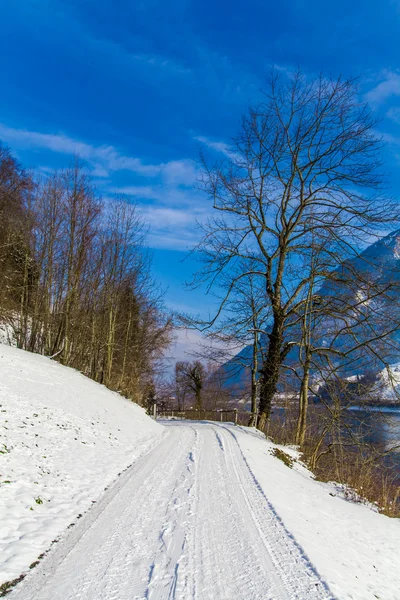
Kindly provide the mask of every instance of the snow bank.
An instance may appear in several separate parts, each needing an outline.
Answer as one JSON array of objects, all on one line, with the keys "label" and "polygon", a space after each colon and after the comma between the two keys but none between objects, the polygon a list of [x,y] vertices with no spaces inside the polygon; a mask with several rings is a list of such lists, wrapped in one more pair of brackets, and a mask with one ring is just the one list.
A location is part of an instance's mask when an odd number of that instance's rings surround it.
[{"label": "snow bank", "polygon": [[8,324],[3,322],[0,322],[0,344],[6,344],[14,347],[17,345],[17,341],[15,335],[14,329]]},{"label": "snow bank", "polygon": [[120,472],[157,443],[163,434],[164,428],[150,419],[140,407],[88,379],[73,369],[64,367],[49,359],[0,344],[0,573],[0,583],[16,578],[27,568],[78,515],[88,509]]},{"label": "snow bank", "polygon": [[[341,600],[400,600],[400,520],[389,518],[376,512],[368,506],[353,503],[339,496],[334,485],[315,481],[309,471],[299,463],[294,463],[293,468],[288,468],[283,462],[272,456],[271,452],[276,446],[267,440],[258,432],[252,429],[230,427],[256,480],[292,535],[301,546],[337,598]],[[292,450],[280,446],[286,453],[297,456]]]}]

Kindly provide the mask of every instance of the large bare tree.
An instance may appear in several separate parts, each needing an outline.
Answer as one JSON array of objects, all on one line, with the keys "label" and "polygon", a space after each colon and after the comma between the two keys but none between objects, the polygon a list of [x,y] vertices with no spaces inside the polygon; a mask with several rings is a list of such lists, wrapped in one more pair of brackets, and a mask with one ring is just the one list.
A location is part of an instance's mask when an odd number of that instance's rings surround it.
[{"label": "large bare tree", "polygon": [[[259,102],[249,108],[243,119],[240,131],[234,140],[234,147],[226,161],[211,164],[205,158],[202,187],[211,199],[218,215],[204,226],[204,236],[198,247],[203,263],[194,284],[208,282],[209,288],[218,288],[219,281],[231,278],[215,319],[202,326],[207,327],[214,325],[240,280],[250,276],[259,277],[263,282],[266,302],[271,311],[268,344],[261,368],[259,412],[259,425],[262,429],[270,414],[272,399],[276,392],[282,366],[292,346],[299,345],[299,335],[293,333],[310,306],[310,284],[315,290],[327,274],[343,260],[358,253],[360,246],[398,220],[398,210],[395,204],[384,199],[382,193],[384,182],[380,159],[381,142],[375,131],[376,122],[368,107],[360,102],[355,81],[320,77],[310,80],[299,71],[288,81],[272,70]],[[251,265],[250,272],[237,266],[246,263]],[[313,258],[317,252],[319,257],[318,268]]]}]

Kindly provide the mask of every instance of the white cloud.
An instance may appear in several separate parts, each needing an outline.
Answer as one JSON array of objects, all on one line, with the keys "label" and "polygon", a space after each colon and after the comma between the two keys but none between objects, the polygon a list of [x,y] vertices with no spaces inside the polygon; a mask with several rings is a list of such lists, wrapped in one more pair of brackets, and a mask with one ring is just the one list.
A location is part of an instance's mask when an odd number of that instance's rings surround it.
[{"label": "white cloud", "polygon": [[179,74],[187,74],[191,72],[191,69],[187,68],[171,59],[161,55],[149,54],[129,54],[134,60],[147,65],[158,68],[162,69],[166,69],[170,71],[175,72]]},{"label": "white cloud", "polygon": [[199,207],[187,207],[180,209],[163,206],[149,205],[138,205],[138,208],[144,220],[149,226],[149,234],[148,238],[151,246],[157,248],[166,248],[185,251],[189,251],[198,243],[200,236],[200,231],[196,225],[196,220],[200,221],[206,217],[207,213]]},{"label": "white cloud", "polygon": [[152,70],[158,69],[161,72],[165,71],[168,74],[181,76],[186,75],[191,73],[191,69],[185,66],[171,57],[163,54],[140,52],[133,52],[124,46],[122,37],[117,40],[101,37],[95,37],[91,34],[80,32],[81,37],[84,35],[89,48],[96,56],[101,55],[108,60],[111,60],[118,67],[135,65],[133,64],[141,65]]},{"label": "white cloud", "polygon": [[192,188],[178,187],[177,185],[173,185],[166,183],[161,184],[147,185],[130,185],[113,188],[111,191],[116,194],[121,194],[134,197],[138,199],[153,200],[166,204],[180,207],[187,206],[189,210],[195,206],[203,204],[204,200],[204,196]]},{"label": "white cloud", "polygon": [[[199,357],[202,353],[214,350],[219,359],[227,360],[236,354],[245,347],[245,344],[240,344],[230,345],[221,341],[211,340],[199,331],[185,328],[177,328],[175,331],[175,339],[173,345],[165,357],[166,361],[170,368],[174,365],[175,361],[188,360],[192,360]],[[189,312],[193,313],[193,308]]]},{"label": "white cloud", "polygon": [[205,339],[203,335],[199,331],[182,328],[176,330],[176,339],[173,350],[173,356],[175,360],[190,360],[190,355],[194,353],[199,350],[200,346],[204,343]]},{"label": "white cloud", "polygon": [[284,66],[284,65],[273,64],[273,69],[274,69],[285,74],[289,79],[293,79],[296,70],[292,68]]},{"label": "white cloud", "polygon": [[194,219],[198,216],[202,216],[202,212],[195,209],[193,211],[163,207],[156,207],[147,205],[141,207],[141,211],[144,215],[146,221],[151,225],[155,225],[164,229],[173,226],[179,226],[193,224]]},{"label": "white cloud", "polygon": [[400,96],[400,74],[389,70],[384,70],[382,73],[383,80],[377,85],[365,94],[365,98],[372,106],[376,107],[382,104],[389,98],[393,96]]},{"label": "white cloud", "polygon": [[129,185],[125,186],[112,188],[112,192],[116,194],[122,194],[128,196],[132,196],[136,198],[145,199],[153,199],[157,200],[163,198],[162,191],[163,193],[163,188],[158,189],[158,186],[144,185]]},{"label": "white cloud", "polygon": [[0,123],[0,139],[7,143],[19,148],[45,149],[54,152],[69,155],[78,155],[94,167],[94,174],[99,177],[107,177],[111,171],[128,170],[138,175],[150,177],[160,177],[167,182],[185,185],[192,185],[196,179],[197,173],[194,162],[188,159],[177,160],[156,164],[146,164],[139,158],[124,155],[117,151],[115,147],[106,145],[96,146],[74,139],[63,134],[51,134],[7,127],[6,125]]},{"label": "white cloud", "polygon": [[175,363],[176,361],[193,360],[194,356],[199,349],[200,345],[204,342],[204,337],[198,331],[181,328],[177,328],[174,333],[175,337],[174,342],[164,355],[164,363],[167,370],[173,375]]},{"label": "white cloud", "polygon": [[186,231],[184,236],[178,231],[174,234],[172,233],[163,235],[162,233],[151,231],[148,236],[148,245],[150,248],[180,251],[184,253],[189,253],[199,240],[194,235]]},{"label": "white cloud", "polygon": [[229,145],[224,142],[220,141],[214,141],[204,136],[197,136],[193,138],[205,145],[211,149],[223,154],[232,159],[238,157],[238,154],[234,152],[233,148]]},{"label": "white cloud", "polygon": [[379,133],[379,134],[383,140],[387,143],[391,145],[395,145],[396,146],[400,144],[400,137],[389,133]]},{"label": "white cloud", "polygon": [[[96,146],[70,137],[63,134],[51,134],[23,129],[15,129],[0,123],[0,139],[11,145],[13,149],[40,149],[65,155],[78,155],[93,167],[92,175],[97,179],[97,184],[107,198],[111,201],[111,194],[121,194],[134,197],[145,222],[149,225],[148,243],[154,247],[188,251],[198,242],[199,232],[196,226],[196,221],[205,218],[210,209],[203,196],[193,187],[198,177],[198,170],[195,162],[188,159],[174,160],[152,164],[145,163],[142,159],[124,155],[113,146],[107,145]],[[119,171],[129,171],[132,176],[123,175],[127,185],[115,186],[112,175]],[[45,166],[41,166],[40,171],[47,175],[49,169]],[[138,184],[136,176],[144,178],[143,185]]]},{"label": "white cloud", "polygon": [[161,166],[161,175],[166,183],[171,184],[193,185],[196,181],[198,177],[198,171],[195,162],[187,159],[183,159],[169,162]]},{"label": "white cloud", "polygon": [[389,109],[389,110],[386,114],[386,116],[396,123],[400,124],[400,108],[398,107],[393,107]]}]

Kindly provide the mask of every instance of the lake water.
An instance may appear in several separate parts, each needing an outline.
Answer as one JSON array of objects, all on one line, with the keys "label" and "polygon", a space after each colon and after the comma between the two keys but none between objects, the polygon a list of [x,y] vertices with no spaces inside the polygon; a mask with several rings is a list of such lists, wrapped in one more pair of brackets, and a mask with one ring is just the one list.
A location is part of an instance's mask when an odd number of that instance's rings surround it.
[{"label": "lake water", "polygon": [[351,427],[365,434],[365,440],[375,445],[384,451],[393,450],[387,458],[387,462],[395,468],[400,482],[400,407],[353,407],[347,411]]},{"label": "lake water", "polygon": [[[345,416],[346,427],[343,432],[345,436],[349,428],[356,434],[358,438],[375,446],[382,452],[393,450],[385,459],[385,463],[393,467],[400,485],[400,407],[378,407],[354,406],[342,412],[342,420]],[[310,404],[310,419],[312,414],[319,419],[322,415],[318,412],[325,412],[325,408],[320,404]],[[274,407],[275,414],[280,414],[280,420],[284,424],[286,409],[283,407]],[[297,418],[297,411],[294,417]]]},{"label": "lake water", "polygon": [[354,422],[354,426],[361,426],[365,432],[367,440],[372,443],[378,445],[386,450],[393,448],[396,452],[400,453],[400,448],[394,448],[400,444],[400,407],[353,407],[347,411]]}]

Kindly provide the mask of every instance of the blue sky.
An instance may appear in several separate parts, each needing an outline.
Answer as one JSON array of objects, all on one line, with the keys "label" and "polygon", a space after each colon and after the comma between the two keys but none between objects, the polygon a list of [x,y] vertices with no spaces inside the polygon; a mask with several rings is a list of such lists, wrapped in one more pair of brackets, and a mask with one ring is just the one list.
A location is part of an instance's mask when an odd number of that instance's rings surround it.
[{"label": "blue sky", "polygon": [[8,144],[25,166],[46,170],[67,165],[76,151],[90,164],[99,190],[107,197],[120,192],[136,198],[150,227],[149,243],[154,249],[154,273],[168,290],[166,300],[171,307],[199,312],[212,305],[200,292],[184,292],[182,282],[190,277],[195,265],[192,259],[180,262],[197,237],[195,222],[210,213],[209,201],[196,190],[198,146],[205,143],[210,152],[223,155],[248,103],[256,98],[267,69],[272,65],[289,74],[297,65],[311,75],[321,72],[361,77],[361,93],[383,120],[379,126],[388,143],[385,153],[394,196],[400,194],[400,0],[343,1],[285,0],[270,2],[263,0],[232,1],[146,0],[17,0],[1,3],[0,36],[1,63],[0,140]]}]

